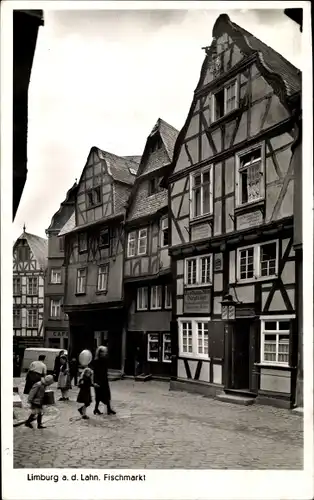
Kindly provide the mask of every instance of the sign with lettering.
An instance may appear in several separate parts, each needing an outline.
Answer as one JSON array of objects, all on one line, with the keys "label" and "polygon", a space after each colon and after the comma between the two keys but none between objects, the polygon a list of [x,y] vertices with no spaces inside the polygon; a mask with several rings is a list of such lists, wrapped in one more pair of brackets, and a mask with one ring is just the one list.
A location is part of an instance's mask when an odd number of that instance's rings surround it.
[{"label": "sign with lettering", "polygon": [[237,230],[249,228],[257,226],[262,224],[263,223],[263,219],[262,212],[259,210],[255,210],[254,212],[250,212],[246,214],[242,214],[237,216]]},{"label": "sign with lettering", "polygon": [[244,317],[254,317],[256,313],[254,307],[241,307],[241,306],[236,308],[236,316],[237,318]]},{"label": "sign with lettering", "polygon": [[68,332],[64,331],[55,331],[49,332],[48,330],[48,338],[55,337],[59,338],[68,337]]},{"label": "sign with lettering", "polygon": [[220,253],[218,254],[216,254],[214,258],[214,270],[217,271],[221,271],[222,269],[222,254]]},{"label": "sign with lettering", "polygon": [[208,238],[211,236],[210,233],[210,226],[207,222],[205,223],[199,224],[191,226],[191,238],[194,242],[194,240],[198,240]]},{"label": "sign with lettering", "polygon": [[186,289],[184,295],[184,313],[199,313],[210,314],[211,302],[211,291],[210,287],[205,289]]}]

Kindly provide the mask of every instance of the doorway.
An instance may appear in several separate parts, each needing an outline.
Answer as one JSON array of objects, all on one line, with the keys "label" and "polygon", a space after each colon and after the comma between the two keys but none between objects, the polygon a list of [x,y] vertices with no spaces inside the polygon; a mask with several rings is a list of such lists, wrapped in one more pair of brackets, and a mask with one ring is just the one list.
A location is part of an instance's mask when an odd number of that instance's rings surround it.
[{"label": "doorway", "polygon": [[135,376],[144,373],[146,368],[146,352],[145,335],[143,331],[128,331],[126,338],[126,348],[125,371],[126,375]]},{"label": "doorway", "polygon": [[249,357],[250,353],[250,326],[251,322],[249,319],[237,320],[234,327],[232,338],[232,388],[240,390],[249,390],[250,382],[250,361]]}]

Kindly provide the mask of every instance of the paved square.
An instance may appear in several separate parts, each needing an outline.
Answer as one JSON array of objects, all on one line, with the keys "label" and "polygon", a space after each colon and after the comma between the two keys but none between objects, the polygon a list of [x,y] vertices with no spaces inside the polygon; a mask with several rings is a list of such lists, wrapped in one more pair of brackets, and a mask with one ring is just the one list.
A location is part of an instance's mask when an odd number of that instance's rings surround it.
[{"label": "paved square", "polygon": [[153,381],[143,383],[129,380],[111,382],[113,408],[117,411],[117,416],[93,415],[93,406],[88,409],[90,420],[81,420],[77,410],[79,406],[76,402],[77,388],[70,391],[70,402],[58,402],[59,394],[56,390],[56,405],[48,410],[43,420],[48,428],[41,430],[32,430],[22,426],[14,428],[14,468],[150,468],[165,469],[169,468],[204,469],[301,469],[303,465],[303,418],[286,410],[257,405],[241,406],[222,402],[183,392],[169,391],[169,383]]}]

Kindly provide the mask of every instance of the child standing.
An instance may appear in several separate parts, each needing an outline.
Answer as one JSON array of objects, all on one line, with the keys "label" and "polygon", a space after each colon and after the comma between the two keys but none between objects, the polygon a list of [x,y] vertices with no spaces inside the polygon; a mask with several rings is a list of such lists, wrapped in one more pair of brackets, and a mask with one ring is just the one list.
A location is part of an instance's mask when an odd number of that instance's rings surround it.
[{"label": "child standing", "polygon": [[35,383],[31,389],[29,393],[28,401],[31,407],[31,413],[26,422],[25,423],[25,427],[33,428],[32,424],[31,422],[36,419],[37,414],[37,422],[39,430],[46,427],[42,425],[42,413],[43,403],[45,392],[46,387],[54,383],[54,379],[52,375],[46,375],[42,380]]},{"label": "child standing", "polygon": [[86,408],[91,405],[92,399],[91,392],[91,388],[93,385],[93,372],[90,368],[86,367],[82,373],[78,383],[79,389],[80,387],[79,393],[77,398],[77,402],[83,403],[83,406],[78,409],[79,413],[81,414],[83,419],[90,419],[86,414]]},{"label": "child standing", "polygon": [[61,391],[61,398],[59,398],[59,401],[67,401],[69,400],[68,395],[68,390],[69,390],[71,386],[70,376],[69,365],[68,367],[67,357],[63,355],[63,356],[60,357],[60,370],[58,378],[58,387]]}]

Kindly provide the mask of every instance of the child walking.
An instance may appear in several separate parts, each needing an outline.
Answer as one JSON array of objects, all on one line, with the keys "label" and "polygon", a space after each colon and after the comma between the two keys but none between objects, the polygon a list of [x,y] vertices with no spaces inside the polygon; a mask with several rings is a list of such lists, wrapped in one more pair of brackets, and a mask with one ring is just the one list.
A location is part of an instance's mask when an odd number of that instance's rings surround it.
[{"label": "child walking", "polygon": [[33,428],[32,421],[36,419],[37,415],[37,426],[40,430],[46,427],[42,425],[42,420],[43,410],[42,412],[45,392],[46,387],[54,383],[54,379],[52,375],[46,375],[42,380],[35,383],[29,392],[28,401],[31,407],[31,413],[25,423],[25,427]]},{"label": "child walking", "polygon": [[71,385],[69,366],[67,361],[67,357],[63,354],[60,358],[60,370],[58,378],[58,387],[61,391],[61,398],[59,398],[59,401],[67,401],[69,400],[68,395],[68,390],[70,389]]},{"label": "child walking", "polygon": [[86,367],[82,373],[78,383],[79,389],[80,387],[79,393],[77,398],[77,402],[83,403],[83,406],[78,409],[79,413],[81,414],[83,419],[90,419],[86,414],[86,408],[91,405],[92,399],[91,392],[91,388],[93,385],[93,372],[90,368]]}]

